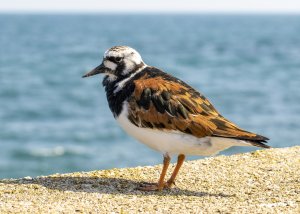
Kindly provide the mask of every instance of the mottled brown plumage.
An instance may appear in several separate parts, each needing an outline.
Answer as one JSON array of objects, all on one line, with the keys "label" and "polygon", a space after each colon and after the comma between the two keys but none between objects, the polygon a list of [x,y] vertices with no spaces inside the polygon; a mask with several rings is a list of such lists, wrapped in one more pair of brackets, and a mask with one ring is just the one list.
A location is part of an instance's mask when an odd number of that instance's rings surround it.
[{"label": "mottled brown plumage", "polygon": [[131,122],[140,127],[147,128],[154,128],[168,130],[174,130],[179,131],[199,137],[213,136],[238,139],[248,141],[257,146],[264,147],[269,147],[261,143],[267,140],[265,137],[243,130],[222,116],[204,96],[183,82],[165,73],[163,76],[152,76],[146,73],[143,76],[134,81],[135,88],[134,93],[129,100],[129,106],[132,106],[129,110],[129,118]]}]

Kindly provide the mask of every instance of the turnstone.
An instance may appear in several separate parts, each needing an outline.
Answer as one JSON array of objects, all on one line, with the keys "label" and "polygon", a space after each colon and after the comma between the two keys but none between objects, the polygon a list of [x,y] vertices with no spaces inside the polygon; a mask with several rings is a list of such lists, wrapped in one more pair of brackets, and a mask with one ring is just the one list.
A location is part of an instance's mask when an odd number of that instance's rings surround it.
[{"label": "turnstone", "polygon": [[[105,52],[102,63],[82,77],[87,77],[99,74],[104,74],[103,85],[105,87],[108,103],[114,117],[123,129],[130,135],[149,147],[162,153],[164,158],[162,171],[158,183],[144,183],[138,188],[141,190],[161,190],[165,188],[169,188],[174,184],[176,176],[184,161],[186,155],[196,155],[207,156],[215,154],[223,150],[233,146],[255,146],[265,148],[269,148],[265,143],[269,139],[263,136],[246,131],[242,129],[222,116],[204,96],[186,83],[179,79],[157,68],[145,64],[137,51],[132,48],[125,46],[115,46]],[[177,163],[170,178],[166,183],[164,180],[170,161],[170,155],[178,155]]]}]

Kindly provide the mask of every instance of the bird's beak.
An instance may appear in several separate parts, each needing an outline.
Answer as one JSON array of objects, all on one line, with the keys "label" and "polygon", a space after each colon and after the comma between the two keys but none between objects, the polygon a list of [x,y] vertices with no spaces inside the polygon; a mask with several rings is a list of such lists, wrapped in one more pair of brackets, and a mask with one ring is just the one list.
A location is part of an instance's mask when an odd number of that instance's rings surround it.
[{"label": "bird's beak", "polygon": [[101,64],[89,72],[82,76],[82,78],[88,77],[91,76],[102,73],[106,73],[105,72],[107,69],[102,62]]}]

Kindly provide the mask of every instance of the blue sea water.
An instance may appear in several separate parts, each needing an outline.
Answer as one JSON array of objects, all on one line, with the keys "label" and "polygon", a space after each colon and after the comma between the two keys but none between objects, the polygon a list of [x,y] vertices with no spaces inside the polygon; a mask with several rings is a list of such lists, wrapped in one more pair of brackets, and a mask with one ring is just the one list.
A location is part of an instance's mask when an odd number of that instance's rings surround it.
[{"label": "blue sea water", "polygon": [[[275,15],[154,15],[0,15],[0,178],[4,178],[43,175],[76,171],[85,171],[109,168],[156,164],[161,163],[161,155],[149,149],[128,136],[118,127],[108,107],[100,76],[82,80],[82,74],[99,64],[105,50],[114,45],[129,45],[138,50],[146,63],[160,68],[182,79],[206,95],[223,115],[245,129],[265,135],[271,139],[269,144],[274,147],[285,147],[299,144],[300,124],[300,16]],[[236,147],[220,153],[226,155],[236,153],[252,151],[256,148]]]}]

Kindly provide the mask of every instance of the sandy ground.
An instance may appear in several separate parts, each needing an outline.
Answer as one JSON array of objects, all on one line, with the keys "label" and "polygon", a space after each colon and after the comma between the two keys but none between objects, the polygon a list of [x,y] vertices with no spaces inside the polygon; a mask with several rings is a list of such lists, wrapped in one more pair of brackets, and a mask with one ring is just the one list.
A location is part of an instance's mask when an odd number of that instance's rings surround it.
[{"label": "sandy ground", "polygon": [[300,213],[300,146],[290,148],[262,150],[251,153],[228,156],[220,156],[194,161],[185,162],[179,175],[175,187],[170,190],[164,190],[160,192],[142,192],[135,189],[141,181],[157,181],[162,165],[144,167],[117,169],[86,172],[79,172],[68,174],[58,174],[34,178],[26,177],[22,179],[14,179],[0,180],[0,213],[114,213],[135,213],[139,212],[148,213]]}]

